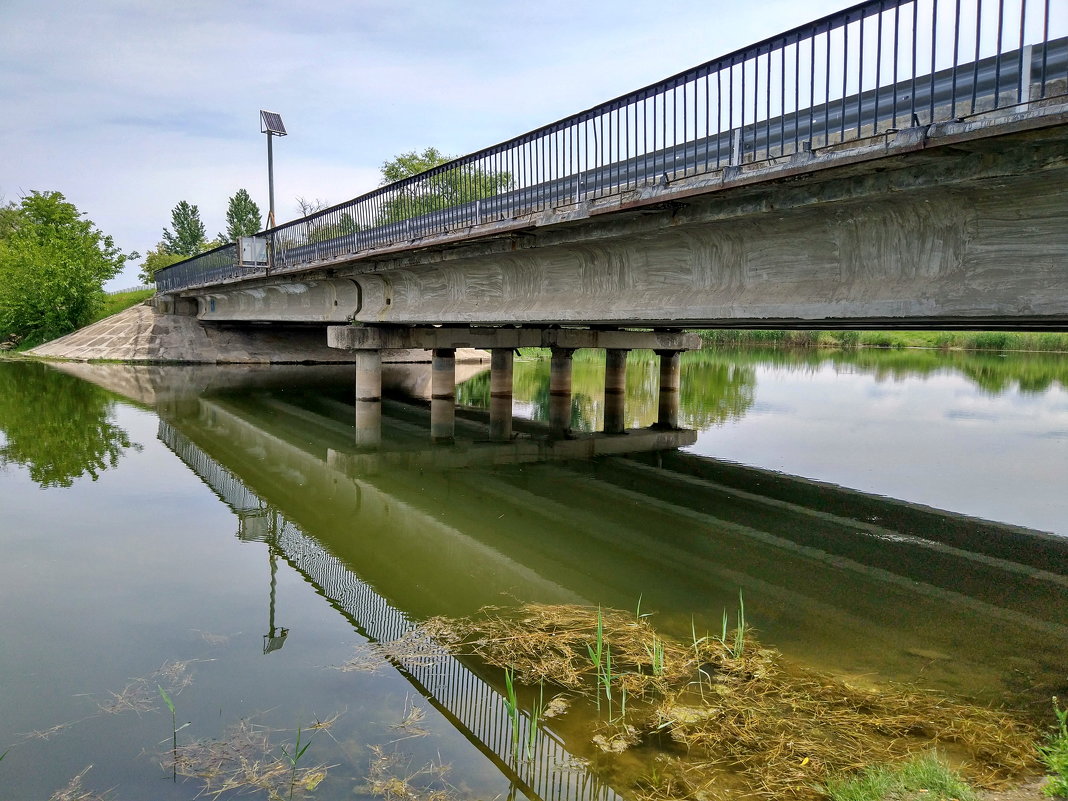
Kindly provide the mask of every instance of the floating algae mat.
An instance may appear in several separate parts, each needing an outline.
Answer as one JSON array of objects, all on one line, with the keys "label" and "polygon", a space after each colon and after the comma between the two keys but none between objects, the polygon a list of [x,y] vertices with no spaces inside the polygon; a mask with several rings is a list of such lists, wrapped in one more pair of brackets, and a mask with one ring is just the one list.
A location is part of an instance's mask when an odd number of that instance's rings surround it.
[{"label": "floating algae mat", "polygon": [[628,795],[644,799],[698,799],[739,798],[814,799],[826,796],[822,786],[832,778],[876,764],[899,762],[933,749],[950,755],[965,777],[981,787],[993,787],[1035,771],[1034,730],[1006,713],[899,686],[862,688],[787,663],[776,650],[761,646],[739,613],[737,628],[683,642],[658,633],[645,616],[614,610],[565,605],[528,605],[512,610],[485,608],[476,616],[461,619],[433,618],[422,625],[422,632],[458,655],[471,655],[506,670],[516,683],[540,688],[539,693],[586,698],[585,708],[598,711],[585,726],[587,739],[603,751],[628,756],[630,764],[649,756],[642,776],[630,778]]}]

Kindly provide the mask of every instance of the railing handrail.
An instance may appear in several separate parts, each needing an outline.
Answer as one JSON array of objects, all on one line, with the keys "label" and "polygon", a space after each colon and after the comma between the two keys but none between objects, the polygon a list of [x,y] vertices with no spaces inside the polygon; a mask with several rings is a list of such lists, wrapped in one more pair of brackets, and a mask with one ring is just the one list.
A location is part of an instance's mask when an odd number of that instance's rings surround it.
[{"label": "railing handrail", "polygon": [[[801,141],[814,148],[813,135],[826,143],[859,137],[864,125],[880,126],[880,112],[892,108],[894,128],[900,116],[914,124],[918,112],[935,119],[935,77],[943,73],[935,54],[941,36],[943,64],[946,57],[944,38],[953,33],[951,114],[957,114],[959,87],[971,88],[970,111],[975,113],[980,64],[996,57],[991,86],[986,88],[995,109],[1022,101],[1024,93],[1025,24],[1029,0],[1009,0],[1019,6],[1018,30],[1002,23],[1006,0],[998,0],[996,53],[990,56],[991,23],[979,0],[964,0],[967,14],[974,12],[974,30],[962,25],[961,0],[865,0],[857,4],[738,49],[527,132],[302,217],[260,232],[289,267],[321,260],[324,256],[360,252],[355,235],[378,229],[387,243],[420,237],[482,222],[483,209],[460,211],[466,203],[511,195],[491,213],[501,219],[566,201],[571,194],[596,197],[616,193],[678,171],[677,158],[704,142],[704,169],[684,163],[682,175],[699,174],[746,158],[757,160],[758,126],[768,129],[762,145],[763,159],[798,151]],[[228,243],[160,270],[164,291],[190,286],[227,270],[210,259],[234,244]],[[1041,7],[1041,93],[1046,93],[1050,13],[1048,0],[1036,0]],[[462,189],[455,199],[444,201],[431,182],[443,175],[455,176]],[[877,41],[864,56],[865,20],[877,17]],[[884,25],[892,27],[892,75],[884,49]],[[1002,101],[1003,90],[1019,84],[1015,102]],[[865,117],[864,98],[875,91],[875,110]],[[240,277],[251,274],[236,258],[229,269]],[[203,265],[198,276],[171,281],[197,265]],[[961,49],[961,35],[974,32],[974,45]],[[709,93],[711,76],[715,76],[715,120]],[[488,175],[502,182],[487,189],[479,183]],[[924,40],[918,25],[931,24],[930,41]],[[800,139],[801,121],[807,116],[807,140]],[[779,142],[772,142],[772,119],[779,128]],[[704,81],[704,103],[697,97],[698,81]],[[792,142],[786,138],[786,119],[791,118]],[[350,248],[330,245],[352,237]],[[739,132],[728,144],[719,140],[730,132]],[[832,31],[843,30],[832,51]],[[793,45],[792,64],[787,65],[786,52]],[[803,63],[800,56],[805,42],[810,43]],[[851,46],[849,25],[858,31]],[[710,156],[712,137],[716,138],[714,160]],[[591,178],[601,182],[591,188],[584,183]],[[855,77],[856,93],[846,91]]]}]

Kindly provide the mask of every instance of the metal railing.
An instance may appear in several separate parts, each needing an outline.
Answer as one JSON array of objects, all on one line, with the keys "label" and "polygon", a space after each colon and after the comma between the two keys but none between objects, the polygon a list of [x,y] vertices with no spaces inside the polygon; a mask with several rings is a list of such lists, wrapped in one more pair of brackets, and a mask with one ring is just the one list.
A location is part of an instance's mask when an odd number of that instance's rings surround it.
[{"label": "metal railing", "polygon": [[[898,129],[952,120],[996,109],[1063,98],[1068,90],[1068,6],[1058,0],[992,0],[871,0],[734,52],[565,119],[265,232],[273,270],[301,268],[325,260],[525,215],[757,161],[768,160]],[[266,274],[264,265],[240,265],[234,245],[227,245],[160,270],[155,279],[161,292]]]}]

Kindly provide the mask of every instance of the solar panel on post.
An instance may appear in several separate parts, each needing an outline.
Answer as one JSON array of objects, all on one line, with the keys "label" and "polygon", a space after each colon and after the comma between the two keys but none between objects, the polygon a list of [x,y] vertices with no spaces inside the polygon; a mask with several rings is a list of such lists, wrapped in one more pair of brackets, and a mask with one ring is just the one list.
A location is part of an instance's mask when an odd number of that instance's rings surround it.
[{"label": "solar panel on post", "polygon": [[260,110],[261,120],[261,132],[281,136],[287,135],[285,127],[281,119],[280,114],[264,110]]}]

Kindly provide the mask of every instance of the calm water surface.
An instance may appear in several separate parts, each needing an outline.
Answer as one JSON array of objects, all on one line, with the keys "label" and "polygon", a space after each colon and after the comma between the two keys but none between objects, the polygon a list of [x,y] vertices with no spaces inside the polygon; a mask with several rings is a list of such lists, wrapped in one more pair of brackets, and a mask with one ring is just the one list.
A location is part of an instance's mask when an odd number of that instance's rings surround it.
[{"label": "calm water surface", "polygon": [[[371,457],[352,448],[351,391],[347,369],[134,368],[116,365],[65,368],[0,360],[0,754],[0,799],[47,799],[89,765],[82,786],[122,799],[194,798],[204,787],[194,780],[172,782],[168,753],[173,729],[159,687],[174,700],[180,742],[223,738],[239,723],[267,733],[273,755],[314,724],[305,763],[332,765],[314,798],[370,798],[369,767],[383,753],[404,773],[447,763],[455,797],[623,798],[642,764],[600,754],[563,718],[543,738],[547,774],[533,777],[501,757],[501,673],[467,660],[392,661],[367,646],[395,638],[429,615],[470,615],[486,604],[581,603],[655,611],[655,624],[675,637],[718,624],[741,590],[760,637],[795,661],[873,685],[894,679],[1039,715],[1053,693],[1067,694],[1068,530],[1068,358],[862,352],[855,354],[704,353],[688,356],[683,369],[682,423],[700,431],[688,453],[575,463],[489,464],[476,444],[478,429],[461,425],[455,448],[426,447],[425,410],[388,404],[386,432],[392,458]],[[579,432],[600,427],[602,361],[576,361],[573,425]],[[628,370],[628,412],[635,427],[655,421],[656,363],[637,356]],[[516,368],[517,412],[536,421],[548,417],[547,364],[525,361]],[[885,496],[888,500],[755,474],[705,457],[772,469]],[[489,397],[484,373],[459,386],[460,401],[478,407]],[[415,782],[444,787],[432,769]],[[366,670],[338,670],[357,654]],[[960,513],[938,516],[915,503]]]}]

